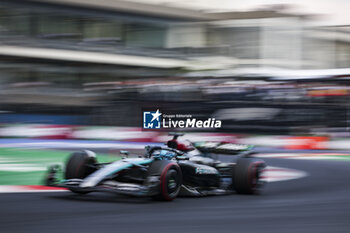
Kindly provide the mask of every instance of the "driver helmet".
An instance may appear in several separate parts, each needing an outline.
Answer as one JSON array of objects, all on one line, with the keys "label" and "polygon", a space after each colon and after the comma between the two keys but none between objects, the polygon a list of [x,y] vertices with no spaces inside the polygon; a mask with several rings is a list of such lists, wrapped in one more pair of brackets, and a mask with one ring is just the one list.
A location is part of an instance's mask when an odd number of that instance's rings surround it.
[{"label": "driver helmet", "polygon": [[170,151],[166,150],[156,150],[158,151],[154,151],[153,154],[154,159],[159,160],[171,160],[176,155],[175,152]]}]

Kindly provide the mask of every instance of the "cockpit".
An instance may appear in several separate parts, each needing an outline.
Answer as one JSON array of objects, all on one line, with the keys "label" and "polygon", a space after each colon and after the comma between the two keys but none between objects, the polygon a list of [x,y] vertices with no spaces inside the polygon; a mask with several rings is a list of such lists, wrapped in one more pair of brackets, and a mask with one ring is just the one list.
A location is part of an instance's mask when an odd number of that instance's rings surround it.
[{"label": "cockpit", "polygon": [[156,160],[171,160],[177,156],[176,152],[164,149],[156,149],[158,150],[153,150],[150,156],[151,157],[155,159]]}]

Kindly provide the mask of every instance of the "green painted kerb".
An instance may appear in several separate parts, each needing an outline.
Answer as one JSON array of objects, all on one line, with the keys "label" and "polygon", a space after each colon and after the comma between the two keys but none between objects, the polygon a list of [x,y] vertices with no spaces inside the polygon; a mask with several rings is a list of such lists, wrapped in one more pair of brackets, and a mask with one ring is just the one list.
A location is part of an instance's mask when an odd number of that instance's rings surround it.
[{"label": "green painted kerb", "polygon": [[[0,148],[0,185],[42,185],[46,172],[48,166],[55,164],[59,164],[63,165],[72,151],[43,150],[24,149],[8,148]],[[120,159],[120,157],[113,155],[101,154],[97,154],[97,158],[99,162],[109,162],[114,161]]]}]

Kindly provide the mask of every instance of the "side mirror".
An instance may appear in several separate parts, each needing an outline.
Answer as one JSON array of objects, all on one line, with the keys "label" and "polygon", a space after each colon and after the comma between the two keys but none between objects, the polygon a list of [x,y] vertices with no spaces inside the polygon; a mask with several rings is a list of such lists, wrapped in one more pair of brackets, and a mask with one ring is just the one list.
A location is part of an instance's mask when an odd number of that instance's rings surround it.
[{"label": "side mirror", "polygon": [[129,151],[123,150],[122,151],[121,149],[120,154],[125,155],[125,157],[128,157],[129,153]]}]

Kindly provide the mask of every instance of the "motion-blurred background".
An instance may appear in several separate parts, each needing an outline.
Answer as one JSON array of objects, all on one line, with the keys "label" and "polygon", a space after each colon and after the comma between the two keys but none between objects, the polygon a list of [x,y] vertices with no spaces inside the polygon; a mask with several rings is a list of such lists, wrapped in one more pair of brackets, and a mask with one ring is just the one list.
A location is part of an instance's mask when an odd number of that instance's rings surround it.
[{"label": "motion-blurred background", "polygon": [[[350,125],[349,92],[350,74],[350,33],[349,18],[346,13],[350,3],[342,0],[329,2],[325,1],[238,1],[172,1],[66,0],[1,0],[0,6],[0,123],[7,129],[15,123],[26,124],[141,127],[142,109],[160,108],[163,112],[191,114],[198,118],[214,117],[223,121],[222,131],[233,133],[266,134],[346,134]],[[11,131],[2,129],[1,136],[14,136],[23,130]]]},{"label": "motion-blurred background", "polygon": [[[350,79],[350,0],[73,0],[0,0],[0,232],[49,232],[53,233],[86,232],[198,232],[321,233],[349,233],[350,175]],[[171,203],[158,203],[98,194],[82,196],[56,192],[65,190],[44,186],[48,167],[55,163],[64,166],[71,152],[86,149],[97,152],[99,162],[106,163],[120,159],[119,149],[129,150],[131,156],[143,155],[145,145],[162,145],[170,138],[164,130],[141,130],[143,110],[154,111],[158,109],[165,114],[190,114],[195,118],[203,120],[213,117],[222,121],[221,129],[194,129],[183,137],[195,141],[221,141],[256,145],[254,156],[263,158],[268,165],[264,177],[271,181],[262,196],[233,195],[198,199],[184,198]],[[15,194],[18,192],[35,192],[30,194]],[[228,157],[224,161],[233,161]]]}]

